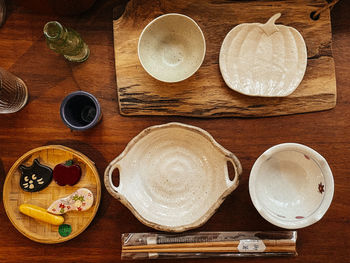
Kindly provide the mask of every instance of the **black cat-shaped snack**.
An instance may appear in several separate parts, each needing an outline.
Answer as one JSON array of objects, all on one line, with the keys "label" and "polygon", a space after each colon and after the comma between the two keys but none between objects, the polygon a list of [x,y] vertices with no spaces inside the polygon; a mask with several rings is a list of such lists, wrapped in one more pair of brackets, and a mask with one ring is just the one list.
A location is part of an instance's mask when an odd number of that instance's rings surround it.
[{"label": "black cat-shaped snack", "polygon": [[43,189],[49,185],[52,179],[52,169],[49,167],[43,165],[37,160],[39,159],[35,159],[32,165],[28,167],[20,164],[19,168],[21,171],[22,175],[20,179],[20,186],[24,191],[31,192],[35,192],[39,191]]}]

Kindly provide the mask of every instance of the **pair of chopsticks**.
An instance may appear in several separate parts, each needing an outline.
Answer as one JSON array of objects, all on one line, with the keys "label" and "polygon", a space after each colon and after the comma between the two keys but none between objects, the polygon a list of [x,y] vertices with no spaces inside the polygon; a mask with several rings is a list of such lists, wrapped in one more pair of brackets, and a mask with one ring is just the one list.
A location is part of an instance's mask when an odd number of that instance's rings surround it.
[{"label": "pair of chopsticks", "polygon": [[[207,253],[226,253],[243,252],[238,247],[242,240],[238,240],[236,241],[228,241],[210,242],[188,243],[177,243],[159,244],[137,245],[130,245],[122,246],[122,253],[200,253],[198,252]],[[291,253],[296,251],[296,246],[295,241],[291,240],[261,240],[266,247],[263,252],[278,253],[278,252]],[[250,250],[245,252],[247,253],[256,252]]]}]

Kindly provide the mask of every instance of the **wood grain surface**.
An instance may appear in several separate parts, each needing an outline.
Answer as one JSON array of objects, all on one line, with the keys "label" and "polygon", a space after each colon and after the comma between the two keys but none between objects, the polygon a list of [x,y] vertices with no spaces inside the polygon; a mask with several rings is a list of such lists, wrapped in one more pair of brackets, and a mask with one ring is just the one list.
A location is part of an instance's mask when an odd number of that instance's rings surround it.
[{"label": "wood grain surface", "polygon": [[[269,147],[284,142],[295,142],[304,144],[314,149],[326,158],[334,174],[335,190],[333,201],[327,213],[319,222],[309,227],[298,230],[297,258],[262,258],[175,260],[158,260],[157,262],[296,262],[350,262],[350,226],[350,182],[349,178],[350,164],[349,160],[350,152],[350,5],[348,0],[342,0],[332,9],[333,52],[335,64],[337,85],[337,105],[333,110],[303,114],[262,118],[223,118],[205,119],[166,116],[126,117],[119,114],[116,85],[113,38],[113,6],[123,3],[116,0],[98,0],[90,10],[78,16],[64,17],[44,10],[43,6],[31,4],[32,0],[24,1],[7,1],[8,11],[7,21],[0,29],[0,66],[21,77],[27,84],[30,95],[28,104],[17,114],[0,115],[0,191],[2,191],[6,174],[19,157],[31,149],[45,145],[63,145],[82,152],[95,163],[101,179],[107,165],[123,151],[129,141],[144,129],[150,126],[175,121],[197,126],[209,132],[219,144],[237,155],[242,164],[243,172],[238,188],[227,198],[209,221],[197,230],[203,231],[280,230],[263,219],[255,209],[249,197],[248,184],[250,170],[256,159]],[[140,223],[130,211],[108,193],[103,185],[100,206],[95,218],[85,231],[70,241],[53,245],[36,243],[18,232],[8,218],[1,201],[0,208],[0,262],[120,262],[121,233],[154,231]],[[71,132],[61,121],[59,111],[60,103],[67,94],[77,90],[84,90],[95,95],[101,104],[103,119],[95,128],[83,132]],[[49,50],[46,46],[42,31],[44,24],[51,20],[57,20],[77,30],[88,44],[91,50],[90,58],[82,64],[75,64],[65,61],[63,57]],[[114,15],[120,14],[122,9],[115,9]],[[118,184],[116,176],[113,184]]]},{"label": "wood grain surface", "polygon": [[[173,115],[203,117],[212,117],[235,116],[246,117],[282,115],[323,110],[333,108],[336,104],[336,85],[334,61],[331,48],[332,44],[331,25],[329,10],[323,13],[319,20],[315,21],[310,18],[310,13],[324,4],[324,0],[254,1],[199,1],[193,0],[171,1],[167,0],[155,1],[151,6],[148,0],[131,0],[121,18],[114,20],[114,37],[117,84],[120,112],[124,115]],[[222,43],[227,33],[235,26],[242,23],[265,23],[273,14],[281,12],[282,16],[276,23],[296,28],[302,35],[306,43],[308,54],[307,68],[304,78],[299,86],[291,95],[281,98],[267,98],[247,96],[231,90],[225,83],[221,75],[219,67],[219,54]],[[164,83],[153,78],[145,71],[139,61],[137,49],[139,37],[144,27],[155,18],[165,13],[182,13],[192,18],[200,25],[206,40],[206,57],[201,67],[192,77],[177,83]]]}]

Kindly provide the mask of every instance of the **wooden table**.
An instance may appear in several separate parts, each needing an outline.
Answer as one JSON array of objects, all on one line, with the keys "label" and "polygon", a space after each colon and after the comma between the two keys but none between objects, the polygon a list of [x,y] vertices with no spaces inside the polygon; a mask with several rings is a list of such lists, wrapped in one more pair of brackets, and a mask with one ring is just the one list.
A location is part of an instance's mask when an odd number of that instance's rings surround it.
[{"label": "wooden table", "polygon": [[[286,142],[297,142],[307,145],[322,154],[328,161],[334,174],[335,184],[335,192],[332,205],[322,220],[314,225],[298,231],[297,247],[299,255],[295,258],[219,259],[218,262],[257,262],[349,262],[350,252],[350,182],[349,178],[350,166],[349,162],[350,150],[350,28],[350,6],[347,0],[339,2],[332,11],[333,35],[333,47],[336,69],[338,99],[336,108],[330,111],[279,117],[249,119],[237,118],[202,119],[175,117],[123,117],[119,114],[116,95],[116,80],[114,66],[112,23],[112,9],[119,1],[100,0],[85,14],[73,17],[61,17],[47,12],[43,14],[37,10],[28,9],[28,1],[8,2],[9,15],[5,24],[0,30],[0,66],[20,76],[27,84],[30,94],[29,104],[18,113],[0,116],[0,186],[1,192],[6,174],[14,162],[24,153],[39,146],[50,144],[61,144],[82,152],[94,161],[102,179],[105,169],[109,162],[122,152],[128,142],[144,128],[153,125],[176,121],[197,126],[207,130],[223,146],[237,155],[241,162],[244,170],[240,185],[224,202],[212,218],[198,230],[205,231],[264,230],[279,230],[261,217],[255,209],[250,199],[248,189],[249,172],[256,158],[268,148],[276,144]],[[46,245],[33,242],[18,232],[7,218],[2,202],[0,206],[0,262],[119,262],[121,246],[120,239],[122,232],[145,232],[153,230],[143,225],[133,216],[129,210],[107,193],[103,185],[100,207],[96,217],[84,233],[68,242],[54,245]],[[93,129],[83,132],[72,132],[61,122],[59,112],[60,103],[67,94],[77,90],[85,90],[95,95],[101,103],[103,114],[103,121]],[[57,20],[79,31],[91,49],[91,55],[87,62],[80,64],[69,63],[46,47],[42,31],[43,25],[49,20]],[[186,262],[212,262],[213,258],[212,259],[182,260]],[[175,262],[175,260],[161,261],[157,262]],[[20,2],[27,2],[25,6]]]}]

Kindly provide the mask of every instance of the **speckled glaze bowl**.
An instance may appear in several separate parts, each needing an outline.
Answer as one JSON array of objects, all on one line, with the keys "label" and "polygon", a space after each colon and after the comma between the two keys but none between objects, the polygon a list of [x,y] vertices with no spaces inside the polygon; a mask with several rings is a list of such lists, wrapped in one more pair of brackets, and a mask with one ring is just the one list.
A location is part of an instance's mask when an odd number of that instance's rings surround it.
[{"label": "speckled glaze bowl", "polygon": [[198,70],[204,60],[206,49],[205,38],[198,24],[190,17],[180,14],[170,13],[158,17],[152,21],[145,27],[140,36],[138,46],[138,54],[140,62],[145,70],[152,76],[157,79],[164,82],[178,82],[188,78]]},{"label": "speckled glaze bowl", "polygon": [[326,212],[330,205],[333,197],[334,189],[334,185],[332,173],[326,160],[318,153],[312,149],[304,145],[293,143],[283,143],[275,146],[267,150],[257,159],[252,168],[249,180],[249,190],[252,201],[258,211],[266,220],[275,225],[283,228],[292,229],[296,229],[308,226],[320,220]]},{"label": "speckled glaze bowl", "polygon": [[[130,142],[122,153],[109,164],[105,171],[104,179],[106,187],[110,194],[123,203],[142,223],[153,228],[164,231],[179,232],[198,227],[204,224],[214,213],[228,194],[235,190],[239,183],[239,176],[242,172],[241,164],[235,155],[218,144],[208,132],[196,127],[178,123],[169,123],[162,125],[149,127],[143,131]],[[119,186],[114,186],[112,179],[112,174],[115,169],[119,169]],[[232,163],[235,174],[233,180],[229,179],[228,162]]]}]

